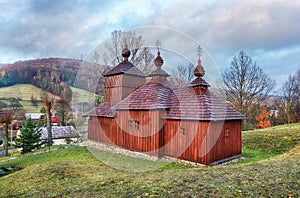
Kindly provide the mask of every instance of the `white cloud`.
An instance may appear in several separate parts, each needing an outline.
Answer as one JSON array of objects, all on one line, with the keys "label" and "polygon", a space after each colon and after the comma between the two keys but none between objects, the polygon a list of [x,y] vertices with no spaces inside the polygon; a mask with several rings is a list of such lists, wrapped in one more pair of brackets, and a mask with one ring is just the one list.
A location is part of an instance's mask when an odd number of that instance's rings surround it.
[{"label": "white cloud", "polygon": [[[149,1],[139,1],[135,0],[123,1],[97,1],[93,0],[85,1],[79,1],[44,0],[0,1],[0,52],[5,53],[1,58],[12,62],[16,56],[22,59],[54,56],[80,58],[81,54],[85,55],[106,38],[115,30],[125,30],[131,27],[152,25],[173,28],[183,32],[200,41],[212,55],[220,69],[228,67],[233,56],[243,49],[258,62],[265,70],[279,79],[280,68],[285,65],[287,73],[292,73],[298,66],[300,59],[297,54],[300,44],[300,27],[299,23],[300,15],[300,1],[266,0],[262,1],[254,0],[208,1],[193,1],[176,0],[167,2],[157,0]],[[184,43],[178,42],[178,47],[184,49],[188,53],[184,47]],[[195,49],[190,49],[191,54],[195,53]]]}]

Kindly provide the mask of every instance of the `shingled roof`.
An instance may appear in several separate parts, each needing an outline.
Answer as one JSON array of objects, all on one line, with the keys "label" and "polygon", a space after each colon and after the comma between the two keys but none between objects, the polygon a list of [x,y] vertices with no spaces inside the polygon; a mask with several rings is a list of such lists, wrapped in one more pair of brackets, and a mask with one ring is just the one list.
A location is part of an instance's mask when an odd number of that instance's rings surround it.
[{"label": "shingled roof", "polygon": [[115,106],[115,109],[124,109],[137,110],[158,109],[167,109],[171,108],[170,98],[173,93],[171,86],[167,83],[166,82],[162,82],[158,79],[152,79],[147,82],[137,89],[126,98]]},{"label": "shingled roof", "polygon": [[120,74],[126,74],[138,76],[144,76],[142,72],[131,63],[130,61],[125,60],[110,70],[107,71],[102,74],[106,77]]},{"label": "shingled roof", "polygon": [[244,116],[225,101],[225,99],[213,93],[206,89],[201,89],[195,90],[192,88],[181,88],[174,90],[174,97],[171,98],[171,107],[169,112],[164,119],[169,119],[192,120],[205,120],[209,121],[218,120],[235,120],[244,119]]},{"label": "shingled roof", "polygon": [[[55,139],[71,138],[75,138],[77,135],[77,133],[73,126],[52,126],[52,138]],[[41,139],[43,140],[47,140],[48,138],[48,132],[46,127],[42,127],[42,135]]]},{"label": "shingled roof", "polygon": [[196,87],[194,86],[199,86],[210,87],[210,85],[204,80],[200,77],[198,77],[194,79],[189,85],[189,86]]},{"label": "shingled roof", "polygon": [[97,107],[93,109],[85,114],[87,116],[91,116],[108,117],[114,117],[114,114],[113,103],[107,102],[105,102],[101,104]]}]

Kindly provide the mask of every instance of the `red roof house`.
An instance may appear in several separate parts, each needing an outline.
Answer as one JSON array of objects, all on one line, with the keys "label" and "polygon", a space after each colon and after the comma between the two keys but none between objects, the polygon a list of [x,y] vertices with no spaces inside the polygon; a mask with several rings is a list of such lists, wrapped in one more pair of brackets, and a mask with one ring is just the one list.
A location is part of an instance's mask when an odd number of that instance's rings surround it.
[{"label": "red roof house", "polygon": [[87,115],[89,116],[88,125],[88,138],[90,142],[112,145],[135,151],[143,152],[159,156],[169,156],[204,164],[207,165],[217,163],[237,157],[241,155],[241,123],[244,116],[236,110],[222,98],[217,90],[209,90],[210,85],[203,78],[205,72],[199,57],[197,66],[194,71],[195,79],[184,86],[176,87],[169,83],[167,79],[170,75],[162,69],[163,61],[159,51],[154,62],[157,68],[148,77],[152,78],[145,83],[145,78],[142,73],[127,60],[131,53],[126,47],[122,53],[124,61],[111,70],[105,73],[105,94],[104,103],[90,111]]},{"label": "red roof house", "polygon": [[56,123],[57,124],[62,123],[62,120],[54,116],[51,116],[51,123]]}]

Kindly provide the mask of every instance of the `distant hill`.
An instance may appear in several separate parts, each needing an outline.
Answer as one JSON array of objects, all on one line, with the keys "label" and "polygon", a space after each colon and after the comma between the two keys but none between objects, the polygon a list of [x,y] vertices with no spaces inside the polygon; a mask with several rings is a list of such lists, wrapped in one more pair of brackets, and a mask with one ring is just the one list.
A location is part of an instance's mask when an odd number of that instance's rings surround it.
[{"label": "distant hill", "polygon": [[[4,71],[8,72],[11,76],[10,76],[15,83],[29,83],[32,81],[32,77],[40,75],[44,75],[48,76],[57,77],[57,80],[63,81],[67,83],[73,83],[77,72],[82,62],[82,61],[74,59],[62,58],[43,58],[45,59],[28,60],[24,61],[20,61],[10,64],[5,64],[0,67],[2,75]],[[23,71],[25,73],[19,73]]]},{"label": "distant hill", "polygon": [[[44,58],[42,59],[20,61],[10,64],[0,64],[0,87],[4,87],[9,86],[16,84],[32,84],[37,87],[45,89],[65,99],[70,100],[71,94],[72,96],[70,86],[74,86],[83,89],[93,91],[89,86],[88,79],[93,79],[96,77],[91,75],[99,74],[95,72],[87,72],[81,73],[80,80],[75,83],[76,78],[78,71],[80,67],[84,62],[80,60],[75,59],[63,58]],[[103,94],[103,80],[99,80],[99,85],[96,91],[99,94]],[[102,78],[101,74],[99,78]]]}]

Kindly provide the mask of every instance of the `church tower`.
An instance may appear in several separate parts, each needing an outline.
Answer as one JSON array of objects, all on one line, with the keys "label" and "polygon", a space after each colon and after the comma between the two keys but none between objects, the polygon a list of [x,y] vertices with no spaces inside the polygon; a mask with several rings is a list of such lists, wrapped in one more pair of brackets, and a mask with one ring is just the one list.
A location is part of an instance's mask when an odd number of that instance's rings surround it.
[{"label": "church tower", "polygon": [[131,63],[128,59],[128,58],[131,54],[129,49],[128,49],[126,45],[125,47],[122,51],[123,61],[116,66],[110,70],[104,73],[103,76],[106,77],[104,87],[105,85],[105,93],[104,102],[106,102],[117,103],[121,101],[134,91],[136,88],[145,83],[145,77],[142,72]]}]

